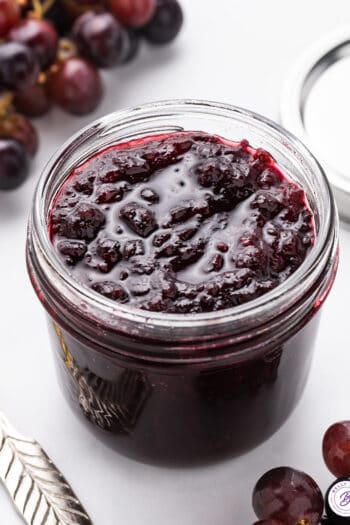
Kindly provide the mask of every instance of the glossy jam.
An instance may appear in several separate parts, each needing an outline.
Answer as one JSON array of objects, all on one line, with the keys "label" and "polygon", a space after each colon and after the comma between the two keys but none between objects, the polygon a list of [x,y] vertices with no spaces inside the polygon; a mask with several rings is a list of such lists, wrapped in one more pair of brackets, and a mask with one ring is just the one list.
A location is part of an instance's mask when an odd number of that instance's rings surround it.
[{"label": "glossy jam", "polygon": [[271,156],[265,150],[255,150],[245,141],[233,143],[219,137],[197,132],[187,132],[147,138],[111,147],[93,157],[73,171],[59,193],[51,211],[51,236],[55,249],[71,274],[80,283],[113,300],[147,310],[170,313],[196,313],[220,310],[241,304],[256,298],[273,289],[287,279],[303,262],[314,241],[314,222],[304,191],[282,173]]}]

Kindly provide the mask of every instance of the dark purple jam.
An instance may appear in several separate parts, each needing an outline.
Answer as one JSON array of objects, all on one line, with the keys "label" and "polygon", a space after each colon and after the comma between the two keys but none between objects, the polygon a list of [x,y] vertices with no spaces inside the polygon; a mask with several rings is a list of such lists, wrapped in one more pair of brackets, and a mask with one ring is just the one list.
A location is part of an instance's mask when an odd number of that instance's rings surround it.
[{"label": "dark purple jam", "polygon": [[314,242],[315,235],[313,217],[302,188],[287,178],[266,151],[250,147],[247,141],[233,143],[216,136],[198,132],[184,132],[146,138],[110,147],[75,169],[59,192],[51,211],[51,236],[55,249],[75,280],[112,300],[146,310],[171,313],[194,313],[220,310],[250,301],[273,289],[288,278],[302,263]]}]

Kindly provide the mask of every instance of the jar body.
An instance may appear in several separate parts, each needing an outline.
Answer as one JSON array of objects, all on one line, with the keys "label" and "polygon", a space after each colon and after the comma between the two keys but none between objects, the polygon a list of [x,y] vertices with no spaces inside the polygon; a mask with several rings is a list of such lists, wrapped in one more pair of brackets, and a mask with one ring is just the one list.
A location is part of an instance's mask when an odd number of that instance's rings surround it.
[{"label": "jar body", "polygon": [[102,355],[98,345],[98,335],[94,343],[89,344],[64,330],[53,320],[49,318],[49,330],[60,382],[65,396],[72,408],[101,439],[121,453],[144,462],[178,465],[212,461],[236,455],[255,446],[274,433],[288,417],[295,407],[301,395],[309,373],[320,312],[315,316],[289,339],[276,347],[273,343],[258,357],[237,362],[229,359],[224,364],[204,368],[199,365],[190,365],[178,367],[149,367],[125,362],[111,355]]},{"label": "jar body", "polygon": [[[172,101],[146,106],[115,114],[93,124],[67,143],[46,168],[37,190],[28,229],[27,260],[29,275],[37,295],[48,314],[51,340],[61,384],[72,407],[103,440],[118,451],[145,462],[173,464],[185,464],[210,461],[237,454],[256,445],[274,433],[291,413],[301,395],[309,372],[321,308],[333,284],[338,262],[337,216],[332,195],[322,169],[306,148],[284,130],[263,118],[239,108],[206,102],[186,101]],[[75,282],[56,257],[48,233],[49,210],[59,189],[72,169],[105,146],[145,136],[184,130],[196,130],[221,135],[230,140],[248,139],[253,146],[269,150],[285,174],[304,188],[315,218],[316,243],[300,268],[276,289],[249,303],[217,312],[172,315],[145,311],[114,303]]]}]

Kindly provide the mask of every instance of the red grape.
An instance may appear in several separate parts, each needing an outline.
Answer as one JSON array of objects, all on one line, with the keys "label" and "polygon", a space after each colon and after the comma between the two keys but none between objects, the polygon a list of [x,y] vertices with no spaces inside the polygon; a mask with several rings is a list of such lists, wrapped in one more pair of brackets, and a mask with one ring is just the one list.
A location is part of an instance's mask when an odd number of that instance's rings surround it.
[{"label": "red grape", "polygon": [[37,151],[39,140],[37,132],[34,127],[26,117],[16,112],[5,117],[0,120],[0,138],[11,138],[16,140],[23,145],[30,156],[34,156]]},{"label": "red grape", "polygon": [[13,89],[18,90],[25,89],[35,84],[39,71],[39,66],[32,51],[26,46],[22,44],[13,42],[9,42],[0,45],[0,87],[3,89]]},{"label": "red grape", "polygon": [[21,43],[31,48],[39,63],[41,69],[45,69],[51,65],[55,60],[58,46],[58,34],[53,24],[49,21],[29,18],[30,19],[24,19],[9,32],[8,37],[10,41]]},{"label": "red grape", "polygon": [[16,109],[20,112],[27,116],[32,117],[39,117],[47,113],[50,109],[52,105],[52,102],[48,94],[47,84],[37,83],[35,85],[30,87],[26,89],[15,93],[13,103]]},{"label": "red grape", "polygon": [[20,10],[16,0],[0,0],[0,38],[3,38],[8,32],[17,22],[20,16]]},{"label": "red grape", "polygon": [[303,472],[287,467],[279,467],[268,472],[262,476],[255,486],[253,493],[253,507],[256,514],[260,520],[273,519],[281,520],[286,525],[297,525],[303,520],[310,525],[317,525],[322,515],[324,503],[322,494],[318,486],[312,478]]},{"label": "red grape", "polygon": [[95,13],[90,11],[77,18],[73,27],[73,38],[81,55],[90,60],[98,67],[110,67],[121,61],[125,38],[127,38],[126,32],[112,14],[107,12],[101,13]]},{"label": "red grape", "polygon": [[18,141],[11,139],[0,139],[0,190],[11,190],[16,188],[22,184],[27,177],[28,173],[28,157],[24,148]]},{"label": "red grape", "polygon": [[344,421],[333,424],[331,427],[329,427],[324,436],[323,441],[323,457],[326,464],[331,473],[338,478],[341,477],[350,476],[350,421]]},{"label": "red grape", "polygon": [[156,0],[109,0],[111,9],[112,11],[123,25],[134,28],[139,28],[146,25],[151,19],[154,14],[156,6]]},{"label": "red grape", "polygon": [[103,92],[103,88],[101,78],[97,70],[88,62],[82,58],[72,57],[59,64],[57,70],[52,75],[49,80],[49,87],[50,93],[54,101],[63,109],[71,113],[78,115],[86,114],[93,111],[97,106],[101,99]]},{"label": "red grape", "polygon": [[142,29],[142,33],[148,41],[154,44],[165,44],[171,42],[178,35],[183,23],[183,14],[181,6],[177,0],[157,0],[157,5],[155,13],[150,22]]}]

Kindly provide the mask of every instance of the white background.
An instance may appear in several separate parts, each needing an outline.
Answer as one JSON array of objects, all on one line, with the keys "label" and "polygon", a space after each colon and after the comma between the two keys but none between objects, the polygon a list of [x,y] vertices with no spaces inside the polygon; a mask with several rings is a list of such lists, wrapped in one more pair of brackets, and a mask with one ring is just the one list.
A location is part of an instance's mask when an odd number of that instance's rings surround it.
[{"label": "white background", "polygon": [[[322,433],[335,420],[350,418],[349,389],[350,363],[349,342],[350,233],[342,224],[341,239],[341,264],[336,284],[324,309],[311,376],[303,398],[293,415],[280,431],[263,445],[240,458],[206,468],[171,470],[139,464],[113,453],[91,435],[73,415],[66,405],[57,386],[42,309],[30,286],[25,269],[24,254],[26,221],[34,186],[47,159],[70,135],[92,119],[119,108],[157,99],[177,97],[207,98],[245,106],[277,120],[282,87],[291,67],[305,49],[322,35],[350,21],[350,5],[348,0],[292,0],[181,0],[186,12],[186,23],[180,38],[170,47],[158,49],[144,48],[137,61],[106,74],[106,98],[96,113],[83,119],[74,118],[57,111],[38,122],[41,139],[40,152],[33,166],[31,177],[24,187],[12,194],[0,194],[0,407],[23,433],[36,437],[68,478],[88,510],[95,525],[230,525],[235,524],[250,525],[254,520],[250,503],[252,487],[260,475],[271,467],[287,464],[311,473],[325,491],[332,478],[323,465],[321,454]],[[4,490],[0,488],[0,525],[15,525],[20,523]]]}]

